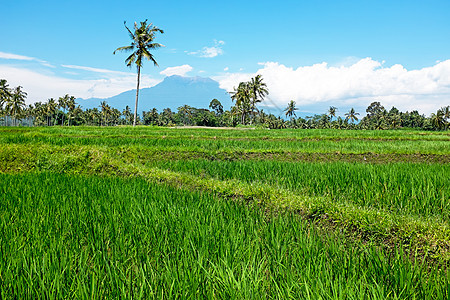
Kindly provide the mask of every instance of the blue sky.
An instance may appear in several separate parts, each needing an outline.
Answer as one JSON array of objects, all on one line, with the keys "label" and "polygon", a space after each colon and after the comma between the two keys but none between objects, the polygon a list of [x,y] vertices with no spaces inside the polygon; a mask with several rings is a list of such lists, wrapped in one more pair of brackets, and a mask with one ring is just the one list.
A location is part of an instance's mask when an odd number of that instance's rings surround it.
[{"label": "blue sky", "polygon": [[364,108],[372,101],[380,101],[387,107],[394,105],[403,110],[419,109],[421,113],[427,114],[450,102],[450,1],[203,1],[136,1],[129,3],[122,1],[52,1],[16,0],[3,2],[0,25],[0,78],[6,78],[11,86],[22,85],[28,93],[28,102],[41,101],[68,93],[81,97],[108,97],[132,88],[135,84],[134,71],[123,64],[127,54],[111,54],[117,47],[130,44],[122,21],[132,26],[134,21],[148,20],[166,32],[156,40],[166,46],[153,52],[160,66],[156,68],[147,62],[143,70],[143,86],[155,85],[167,75],[203,76],[215,79],[227,90],[256,74],[262,74],[269,86],[271,102],[282,108],[292,98],[305,111],[320,113],[330,105],[342,107],[341,112],[350,107]]}]

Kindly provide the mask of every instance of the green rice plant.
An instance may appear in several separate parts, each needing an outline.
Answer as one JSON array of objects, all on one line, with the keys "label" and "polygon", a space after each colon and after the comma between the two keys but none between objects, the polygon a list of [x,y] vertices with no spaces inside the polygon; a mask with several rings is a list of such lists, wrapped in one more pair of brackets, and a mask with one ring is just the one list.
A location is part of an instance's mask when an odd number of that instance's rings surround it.
[{"label": "green rice plant", "polygon": [[200,160],[161,161],[147,162],[150,165],[179,172],[184,172],[195,175],[209,176],[220,180],[235,179],[250,183],[259,183],[283,187],[301,195],[330,197],[335,201],[348,201],[360,206],[385,210],[397,214],[418,215],[424,217],[436,217],[449,224],[450,218],[450,166],[438,164],[422,164],[406,163],[384,164],[372,164],[337,162],[329,163],[291,162],[282,162],[266,160],[262,161],[211,161],[202,159]]},{"label": "green rice plant", "polygon": [[127,127],[113,128],[73,128],[69,128],[32,129],[13,131],[0,135],[0,144],[19,144],[38,145],[45,144],[63,146],[99,146],[118,147],[138,145],[161,151],[182,151],[215,152],[219,151],[236,152],[293,152],[316,153],[389,153],[412,154],[449,154],[450,137],[445,134],[415,133],[408,135],[408,131],[388,132],[384,135],[378,132],[324,130],[314,131],[300,130],[296,131],[236,130],[181,129],[159,128],[149,128],[139,127],[133,130]]},{"label": "green rice plant", "polygon": [[328,299],[445,299],[448,295],[449,271],[430,268],[418,258],[412,261],[404,256],[401,247],[389,256],[373,244],[347,240],[337,233],[318,232],[315,228],[291,213],[271,215],[256,207],[251,207],[204,193],[179,190],[162,185],[156,185],[139,178],[124,179],[111,177],[78,176],[49,173],[30,173],[14,175],[0,174],[0,291],[2,298],[230,298],[259,299],[263,298]]},{"label": "green rice plant", "polygon": [[39,136],[90,137],[106,137],[110,136],[123,137],[148,137],[166,135],[164,136],[179,137],[211,138],[215,136],[218,138],[241,139],[287,139],[291,140],[306,139],[364,139],[387,140],[440,140],[449,141],[450,137],[450,133],[443,131],[438,132],[430,131],[404,130],[348,130],[326,129],[294,129],[272,130],[261,129],[251,130],[230,129],[198,128],[185,128],[181,127],[175,128],[162,127],[142,126],[133,127],[129,126],[105,127],[79,126],[81,127],[63,127],[56,126],[52,127],[31,128],[27,127],[20,128],[0,127],[0,133],[13,135],[22,134],[30,136]]}]

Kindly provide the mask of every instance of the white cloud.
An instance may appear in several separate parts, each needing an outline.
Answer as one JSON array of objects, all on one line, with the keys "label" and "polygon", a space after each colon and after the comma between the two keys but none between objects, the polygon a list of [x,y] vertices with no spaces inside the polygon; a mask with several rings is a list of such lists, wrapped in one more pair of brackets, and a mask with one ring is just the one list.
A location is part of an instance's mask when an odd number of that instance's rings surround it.
[{"label": "white cloud", "polygon": [[326,62],[309,66],[300,67],[296,69],[274,62],[266,62],[255,74],[231,73],[215,77],[221,87],[230,92],[241,81],[248,80],[257,74],[261,74],[267,84],[274,106],[285,107],[290,100],[295,100],[298,107],[315,111],[325,108],[329,105],[348,107],[354,106],[355,108],[364,109],[373,101],[379,101],[387,108],[394,106],[404,111],[418,109],[421,113],[430,114],[442,106],[450,104],[450,60],[443,61],[431,67],[409,71],[399,64],[384,68],[383,64],[370,58],[365,58],[350,64],[344,64],[338,67],[331,67]]},{"label": "white cloud", "polygon": [[186,64],[184,65],[172,67],[169,67],[159,73],[166,76],[178,75],[181,76],[185,76],[186,74],[187,73],[193,70],[193,68],[189,65]]},{"label": "white cloud", "polygon": [[222,46],[225,45],[225,42],[221,40],[217,41],[218,40],[214,40],[214,46],[210,47],[204,47],[200,50],[192,52],[188,52],[189,55],[193,55],[206,58],[212,58],[223,54],[223,51]]},{"label": "white cloud", "polygon": [[37,60],[36,58],[20,55],[8,53],[2,52],[0,52],[0,58],[3,59],[21,60],[31,61],[36,60]]},{"label": "white cloud", "polygon": [[224,71],[228,71],[229,69],[229,67],[225,67],[224,70]]},{"label": "white cloud", "polygon": [[[39,101],[45,101],[50,97],[56,98],[66,94],[72,95],[78,98],[88,98],[92,97],[101,98],[105,98],[113,96],[125,91],[136,88],[136,75],[132,73],[116,74],[107,74],[100,78],[91,80],[79,79],[70,79],[55,75],[43,74],[39,72],[25,68],[13,67],[12,66],[0,65],[0,71],[1,77],[7,79],[10,86],[14,87],[19,85],[23,87],[28,94],[26,103],[33,103]],[[154,86],[161,81],[154,79],[142,73],[141,78],[141,88]]]},{"label": "white cloud", "polygon": [[60,65],[65,68],[66,68],[82,70],[96,73],[113,74],[129,75],[132,73],[126,72],[116,71],[105,69],[96,68],[83,66],[71,65]]},{"label": "white cloud", "polygon": [[16,60],[25,61],[34,61],[39,63],[47,67],[53,68],[55,67],[46,61],[32,57],[15,54],[10,53],[0,52],[0,59]]}]

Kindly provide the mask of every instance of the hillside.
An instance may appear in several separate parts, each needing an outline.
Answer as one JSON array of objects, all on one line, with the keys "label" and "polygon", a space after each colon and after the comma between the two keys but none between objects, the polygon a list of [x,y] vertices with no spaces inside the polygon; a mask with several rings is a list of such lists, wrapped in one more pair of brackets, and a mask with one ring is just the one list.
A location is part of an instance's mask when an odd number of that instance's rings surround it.
[{"label": "hillside", "polygon": [[[210,101],[215,98],[221,102],[225,109],[231,108],[231,100],[228,94],[225,90],[220,88],[218,83],[210,78],[198,77],[185,77],[174,75],[165,78],[162,82],[153,87],[140,89],[138,108],[138,113],[149,110],[155,107],[160,111],[167,107],[175,110],[179,107],[187,104],[193,107],[200,108],[208,108]],[[136,90],[134,89],[122,93],[112,97],[103,99],[99,98],[77,99],[77,102],[84,108],[91,108],[98,107],[102,101],[106,101],[111,106],[121,110],[128,106],[133,109],[135,101]]]}]

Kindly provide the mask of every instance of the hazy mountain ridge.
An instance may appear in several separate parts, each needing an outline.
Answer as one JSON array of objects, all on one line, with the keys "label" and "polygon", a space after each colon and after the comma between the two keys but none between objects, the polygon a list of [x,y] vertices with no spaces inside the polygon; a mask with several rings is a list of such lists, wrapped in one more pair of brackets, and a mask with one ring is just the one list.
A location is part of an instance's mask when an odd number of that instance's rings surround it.
[{"label": "hazy mountain ridge", "polygon": [[[202,77],[185,77],[174,75],[167,77],[160,83],[152,87],[140,89],[139,94],[138,113],[156,108],[160,111],[168,107],[175,111],[179,106],[187,105],[198,108],[208,108],[210,101],[215,98],[219,100],[225,109],[229,109],[232,103],[229,95],[225,90],[220,88],[218,83],[210,78]],[[109,105],[122,111],[128,105],[132,110],[134,109],[136,90],[133,89],[111,97],[102,99],[103,98],[76,99],[83,108],[91,108],[98,107],[103,100]]]}]

